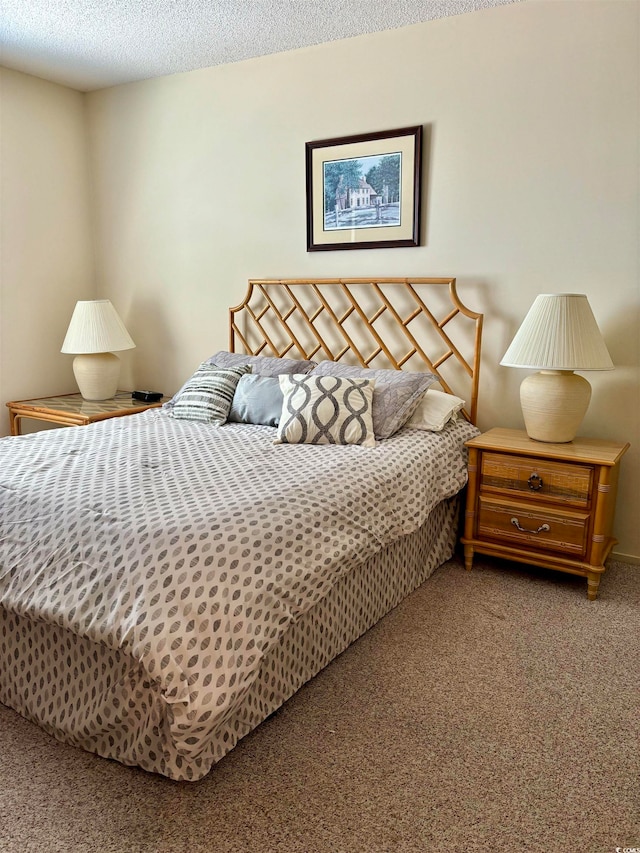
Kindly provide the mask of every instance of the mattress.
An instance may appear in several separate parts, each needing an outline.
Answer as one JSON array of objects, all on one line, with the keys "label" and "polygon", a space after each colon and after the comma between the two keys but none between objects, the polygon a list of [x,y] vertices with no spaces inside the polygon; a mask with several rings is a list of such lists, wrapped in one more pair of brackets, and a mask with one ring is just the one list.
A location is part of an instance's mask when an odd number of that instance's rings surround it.
[{"label": "mattress", "polygon": [[65,429],[0,441],[0,699],[66,742],[178,779],[199,779],[248,731],[412,589],[450,552],[455,535],[455,513],[451,499],[467,481],[463,442],[478,430],[462,421],[436,434],[406,430],[373,448],[274,445],[271,427],[228,424],[218,429],[173,419],[160,409],[124,419],[114,419],[77,430]]}]

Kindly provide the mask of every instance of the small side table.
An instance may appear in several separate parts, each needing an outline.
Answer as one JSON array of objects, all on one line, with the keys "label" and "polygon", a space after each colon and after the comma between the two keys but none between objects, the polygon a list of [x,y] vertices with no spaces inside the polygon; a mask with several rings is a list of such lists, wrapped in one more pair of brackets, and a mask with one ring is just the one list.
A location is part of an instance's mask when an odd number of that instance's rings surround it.
[{"label": "small side table", "polygon": [[620,460],[629,447],[628,443],[582,438],[559,444],[533,441],[521,430],[495,428],[466,442],[469,449],[469,477],[463,542],[466,568],[470,571],[475,552],[579,575],[587,579],[587,593],[589,600],[595,600],[607,557],[616,541],[612,535]]},{"label": "small side table", "polygon": [[7,402],[10,418],[10,432],[12,436],[20,435],[20,422],[22,418],[44,421],[62,426],[81,426],[105,419],[140,413],[148,409],[161,406],[168,397],[151,404],[132,399],[131,392],[118,392],[115,398],[104,401],[87,401],[78,393],[26,400]]}]

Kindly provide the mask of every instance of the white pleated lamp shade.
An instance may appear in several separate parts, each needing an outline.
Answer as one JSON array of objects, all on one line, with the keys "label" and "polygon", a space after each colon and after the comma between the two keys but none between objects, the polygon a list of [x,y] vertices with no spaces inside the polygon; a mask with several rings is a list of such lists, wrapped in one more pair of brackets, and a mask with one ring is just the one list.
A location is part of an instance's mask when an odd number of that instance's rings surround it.
[{"label": "white pleated lamp shade", "polygon": [[113,352],[134,348],[135,344],[131,338],[110,300],[77,301],[61,350],[62,353],[83,354]]},{"label": "white pleated lamp shade", "polygon": [[610,370],[614,366],[585,294],[556,294],[541,294],[536,298],[500,364],[505,366],[536,369],[559,370]]}]

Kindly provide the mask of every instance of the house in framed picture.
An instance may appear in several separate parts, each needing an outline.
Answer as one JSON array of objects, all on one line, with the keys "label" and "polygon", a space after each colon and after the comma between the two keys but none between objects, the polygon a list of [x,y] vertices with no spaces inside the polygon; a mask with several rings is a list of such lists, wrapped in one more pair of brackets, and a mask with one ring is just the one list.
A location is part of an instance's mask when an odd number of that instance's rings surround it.
[{"label": "house in framed picture", "polygon": [[[0,68],[0,853],[395,853],[611,851],[639,847],[637,681],[640,628],[640,159],[640,2],[636,0],[283,0],[199,3],[2,0]],[[591,400],[576,438],[565,442],[528,439],[519,388],[539,366],[523,358],[512,368],[500,363],[538,295],[586,295],[614,369],[590,369]],[[116,397],[85,401],[73,375],[73,357],[110,355],[116,343],[62,349],[76,303],[110,302],[136,347],[120,350]]]},{"label": "house in framed picture", "polygon": [[[341,173],[338,185],[335,190],[335,209],[340,214],[359,208],[373,208],[380,205],[383,201],[384,193],[379,194],[368,182],[366,177],[359,177],[355,182],[350,184],[346,183]],[[327,208],[327,203],[331,198],[331,187],[325,176],[325,208]],[[328,211],[325,215],[325,228],[331,227]],[[335,221],[333,227],[338,227]]]}]

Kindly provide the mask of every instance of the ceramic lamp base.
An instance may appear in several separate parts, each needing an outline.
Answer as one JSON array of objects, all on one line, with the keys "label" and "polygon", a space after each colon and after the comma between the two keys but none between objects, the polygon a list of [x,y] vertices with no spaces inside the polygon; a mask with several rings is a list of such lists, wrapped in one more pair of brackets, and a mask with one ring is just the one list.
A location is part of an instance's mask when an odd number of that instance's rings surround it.
[{"label": "ceramic lamp base", "polygon": [[520,393],[521,405],[527,433],[530,438],[541,442],[564,443],[572,441],[575,437],[589,405],[591,394],[591,386],[587,380],[571,371],[560,371],[544,370],[525,378],[521,385]]},{"label": "ceramic lamp base", "polygon": [[96,401],[111,399],[116,395],[121,365],[120,359],[112,353],[76,354],[73,363],[74,374],[82,397],[87,400]]}]

